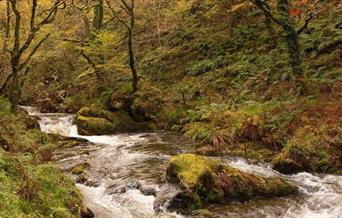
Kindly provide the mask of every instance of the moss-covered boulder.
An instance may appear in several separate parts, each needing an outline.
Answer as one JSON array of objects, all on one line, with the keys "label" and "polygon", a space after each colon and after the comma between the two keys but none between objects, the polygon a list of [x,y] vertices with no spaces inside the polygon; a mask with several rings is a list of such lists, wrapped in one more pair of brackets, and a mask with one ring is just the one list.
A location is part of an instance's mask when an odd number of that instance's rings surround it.
[{"label": "moss-covered boulder", "polygon": [[123,111],[119,111],[113,112],[106,110],[99,109],[92,107],[84,107],[77,113],[76,120],[76,126],[77,124],[79,134],[84,135],[98,135],[113,134],[123,132],[130,132],[138,130],[140,126],[136,124],[128,114]]},{"label": "moss-covered boulder", "polygon": [[222,165],[217,162],[204,157],[191,154],[184,154],[173,157],[170,161],[167,168],[166,178],[168,182],[179,184],[183,191],[178,194],[171,200],[170,209],[184,211],[189,211],[203,207],[206,203],[222,203],[236,200],[243,201],[256,197],[270,197],[285,196],[298,193],[298,189],[281,178],[266,178],[242,172],[232,167]]},{"label": "moss-covered boulder", "polygon": [[77,116],[76,122],[78,129],[79,134],[84,135],[101,135],[114,133],[118,131],[120,131],[111,122],[105,119],[101,118],[86,117],[82,116]]},{"label": "moss-covered boulder", "polygon": [[337,163],[333,157],[331,149],[327,141],[327,137],[323,130],[318,130],[307,126],[297,130],[295,134],[288,141],[280,153],[273,158],[272,164],[276,170],[287,174],[296,173],[304,171],[330,173],[335,172],[337,167]]}]

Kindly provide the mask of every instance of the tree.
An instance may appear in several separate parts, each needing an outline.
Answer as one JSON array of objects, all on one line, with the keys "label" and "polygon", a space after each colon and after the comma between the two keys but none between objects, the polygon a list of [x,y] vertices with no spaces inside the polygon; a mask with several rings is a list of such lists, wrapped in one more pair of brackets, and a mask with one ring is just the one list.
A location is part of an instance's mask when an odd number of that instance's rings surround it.
[{"label": "tree", "polygon": [[[37,38],[43,26],[52,23],[55,19],[59,7],[65,3],[63,1],[57,0],[55,2],[49,9],[42,11],[39,15],[37,14],[38,0],[31,0],[31,12],[29,21],[27,29],[29,33],[25,37],[23,32],[22,17],[23,11],[18,7],[19,1],[17,0],[8,0],[11,6],[11,10],[14,14],[14,23],[12,28],[14,32],[12,42],[13,44],[11,48],[7,49],[7,51],[10,55],[11,70],[10,79],[6,82],[11,84],[9,84],[9,98],[11,105],[11,113],[17,113],[18,106],[21,93],[21,89],[20,74],[28,65],[32,57],[38,50],[41,45],[47,40],[51,33],[48,33],[43,37],[33,46],[33,42]],[[20,40],[24,38],[23,45]],[[38,23],[37,20],[41,17],[42,17]],[[27,70],[24,72],[28,72]]]},{"label": "tree", "polygon": [[94,14],[93,23],[93,27],[98,30],[101,29],[103,23],[104,13],[104,4],[103,0],[96,0],[95,3],[94,7],[93,5]]},{"label": "tree", "polygon": [[127,0],[116,0],[120,2],[120,7],[124,13],[128,16],[128,21],[123,20],[111,5],[109,1],[105,0],[108,6],[111,10],[115,18],[126,28],[128,40],[127,41],[128,46],[129,64],[132,74],[132,84],[133,92],[136,92],[138,89],[138,82],[139,80],[138,73],[135,66],[135,55],[133,45],[134,36],[135,20],[135,2],[134,0],[130,0],[129,4]]},{"label": "tree", "polygon": [[254,4],[263,11],[269,23],[270,18],[275,24],[280,26],[286,34],[285,39],[287,45],[289,57],[289,62],[292,68],[292,73],[293,71],[294,76],[301,77],[303,76],[303,70],[301,66],[302,62],[300,51],[299,41],[298,38],[299,32],[296,31],[293,19],[290,13],[291,8],[291,4],[289,0],[277,0],[277,12],[278,16],[275,15],[275,12],[272,11],[270,6],[267,3],[267,1],[259,0],[249,0]]}]

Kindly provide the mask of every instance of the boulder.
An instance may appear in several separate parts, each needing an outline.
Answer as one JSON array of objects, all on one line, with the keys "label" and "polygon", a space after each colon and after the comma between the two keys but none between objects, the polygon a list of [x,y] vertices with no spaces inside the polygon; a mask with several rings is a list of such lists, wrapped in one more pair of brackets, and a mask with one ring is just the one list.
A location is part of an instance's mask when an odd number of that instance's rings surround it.
[{"label": "boulder", "polygon": [[120,130],[108,120],[101,118],[86,117],[82,116],[77,116],[76,123],[78,130],[79,134],[84,135],[100,135],[111,134],[116,132]]},{"label": "boulder", "polygon": [[136,124],[128,114],[123,111],[119,111],[113,112],[106,110],[99,109],[91,107],[84,107],[77,113],[76,120],[76,126],[77,124],[79,134],[84,135],[102,135],[119,133],[124,132],[132,132],[138,130],[140,126]]},{"label": "boulder", "polygon": [[183,154],[173,157],[169,162],[166,175],[167,181],[178,184],[182,190],[170,202],[169,209],[183,212],[187,212],[201,208],[208,203],[220,203],[232,201],[245,201],[257,197],[272,197],[285,196],[298,193],[297,187],[290,184],[282,178],[266,178],[243,172],[234,168],[224,165],[222,165],[217,162],[204,157],[191,154]]},{"label": "boulder", "polygon": [[326,141],[326,136],[322,132],[314,130],[309,127],[305,127],[297,130],[294,135],[287,142],[283,148],[280,153],[275,156],[272,161],[273,167],[274,169],[283,173],[288,174],[296,173],[305,171],[308,172],[331,173],[335,173],[339,167],[338,166],[329,147],[329,142]]}]

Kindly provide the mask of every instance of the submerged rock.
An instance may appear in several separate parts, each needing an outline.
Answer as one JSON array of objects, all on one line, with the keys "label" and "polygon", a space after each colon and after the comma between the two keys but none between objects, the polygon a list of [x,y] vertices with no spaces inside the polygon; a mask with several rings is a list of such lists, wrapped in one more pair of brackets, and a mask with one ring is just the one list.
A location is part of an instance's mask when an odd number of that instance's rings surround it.
[{"label": "submerged rock", "polygon": [[158,213],[163,211],[165,207],[166,206],[167,206],[169,201],[175,197],[176,195],[182,191],[179,187],[172,184],[166,184],[162,186],[156,195],[156,199],[155,199],[153,207],[155,212]]},{"label": "submerged rock", "polygon": [[182,154],[172,158],[168,164],[166,177],[168,182],[179,184],[182,189],[176,196],[172,198],[169,204],[169,209],[186,212],[201,208],[208,203],[221,203],[235,200],[242,201],[248,200],[257,197],[272,197],[285,196],[298,193],[298,189],[281,178],[265,178],[247,173],[228,166],[224,166],[215,161],[203,157],[190,154]]}]

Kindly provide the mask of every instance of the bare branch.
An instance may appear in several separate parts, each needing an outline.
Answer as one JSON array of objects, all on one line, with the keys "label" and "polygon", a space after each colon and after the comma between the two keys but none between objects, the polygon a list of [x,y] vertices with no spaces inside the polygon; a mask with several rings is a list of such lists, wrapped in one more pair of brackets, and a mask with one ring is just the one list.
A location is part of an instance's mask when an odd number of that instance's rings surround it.
[{"label": "bare branch", "polygon": [[27,64],[28,64],[32,57],[38,50],[43,43],[50,37],[51,33],[49,33],[43,38],[42,38],[32,50],[26,59],[21,65],[20,63],[19,70],[23,69]]},{"label": "bare branch", "polygon": [[36,10],[37,6],[37,0],[32,0],[32,6],[31,13],[30,26],[31,32],[34,31],[35,25]]},{"label": "bare branch", "polygon": [[304,24],[297,32],[298,35],[301,34],[304,30],[308,28],[309,23],[314,17],[312,13],[311,12],[305,21]]},{"label": "bare branch", "polygon": [[113,8],[110,4],[108,0],[105,0],[114,17],[128,29],[129,29],[129,27],[118,15],[118,14]]},{"label": "bare branch", "polygon": [[273,16],[269,8],[269,7],[264,1],[260,0],[249,0],[260,9],[271,19],[277,24],[281,26],[282,26],[282,23],[277,19]]}]

